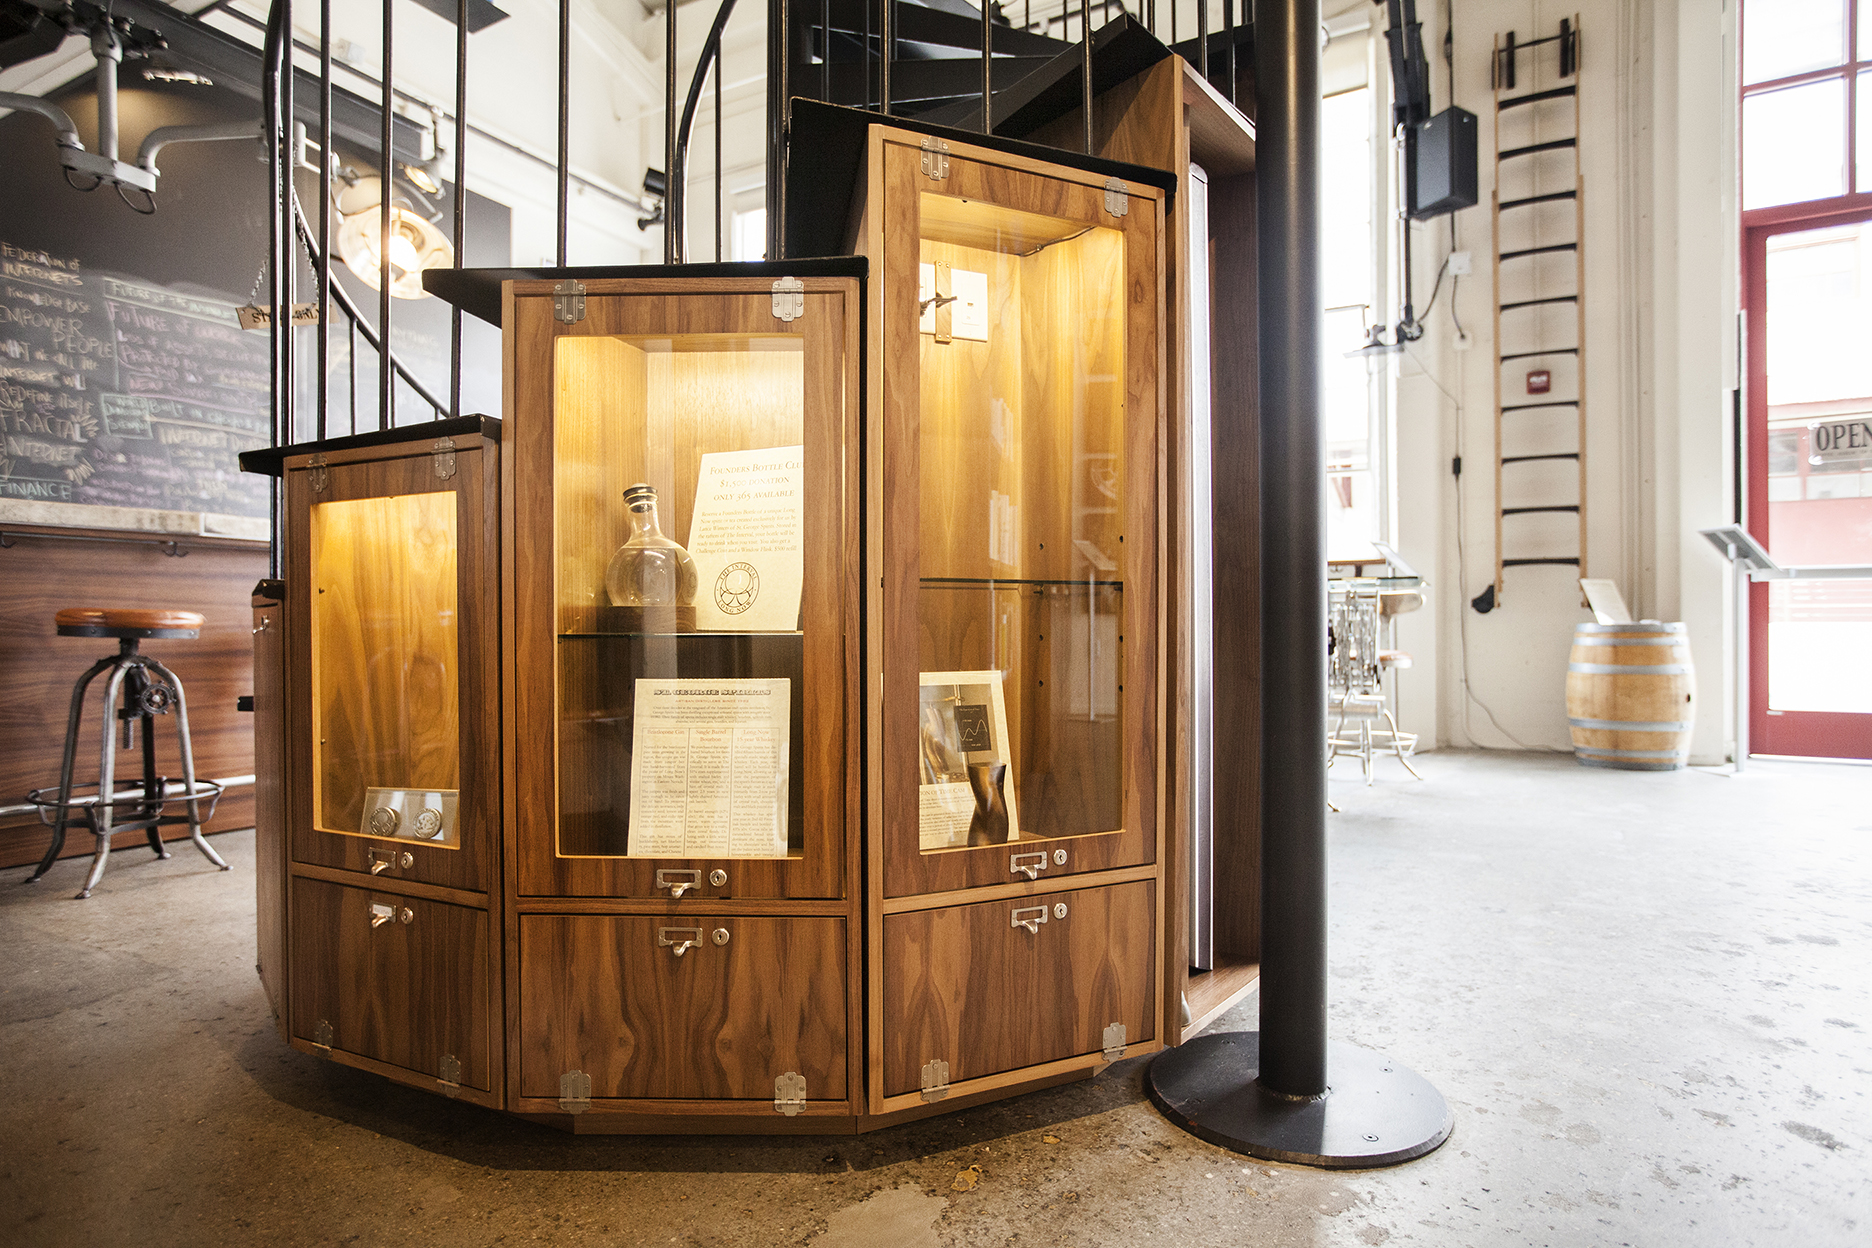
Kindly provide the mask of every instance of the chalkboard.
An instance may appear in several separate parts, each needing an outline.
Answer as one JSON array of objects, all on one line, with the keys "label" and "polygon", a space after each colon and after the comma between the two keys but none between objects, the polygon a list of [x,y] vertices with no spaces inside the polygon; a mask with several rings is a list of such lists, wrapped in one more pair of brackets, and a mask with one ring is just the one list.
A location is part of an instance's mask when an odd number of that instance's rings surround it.
[{"label": "chalkboard", "polygon": [[240,330],[231,303],[121,274],[89,269],[77,258],[0,240],[0,502],[68,504],[204,513],[207,528],[265,536],[265,525],[216,523],[220,517],[264,518],[268,511],[268,483],[239,472],[238,453],[269,444],[270,378],[266,334]]}]

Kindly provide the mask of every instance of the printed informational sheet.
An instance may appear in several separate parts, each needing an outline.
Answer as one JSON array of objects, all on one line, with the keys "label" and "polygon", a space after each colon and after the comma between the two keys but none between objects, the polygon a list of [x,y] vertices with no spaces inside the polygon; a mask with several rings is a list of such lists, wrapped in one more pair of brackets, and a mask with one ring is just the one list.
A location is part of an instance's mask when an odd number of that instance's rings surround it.
[{"label": "printed informational sheet", "polygon": [[790,680],[782,679],[638,679],[635,683],[631,795],[627,852],[632,856],[680,858],[774,858],[787,856]]},{"label": "printed informational sheet", "polygon": [[919,679],[919,849],[926,852],[966,846],[978,802],[968,778],[972,764],[1005,765],[999,790],[1006,809],[1005,830],[993,829],[997,839],[1019,839],[1020,831],[1003,686],[1005,673],[997,670],[975,671],[921,672]]},{"label": "printed informational sheet", "polygon": [[804,469],[802,445],[710,454],[702,456],[687,548],[697,567],[699,586],[696,601],[696,630],[744,632],[792,631],[798,628],[803,577]]}]

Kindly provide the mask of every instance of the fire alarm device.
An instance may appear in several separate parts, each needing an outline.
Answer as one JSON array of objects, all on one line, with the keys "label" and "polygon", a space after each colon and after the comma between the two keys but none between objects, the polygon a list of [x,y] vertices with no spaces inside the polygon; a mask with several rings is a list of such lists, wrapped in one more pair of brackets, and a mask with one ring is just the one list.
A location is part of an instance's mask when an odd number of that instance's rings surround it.
[{"label": "fire alarm device", "polygon": [[1526,390],[1529,395],[1550,393],[1551,388],[1551,370],[1543,369],[1528,371],[1526,378]]}]

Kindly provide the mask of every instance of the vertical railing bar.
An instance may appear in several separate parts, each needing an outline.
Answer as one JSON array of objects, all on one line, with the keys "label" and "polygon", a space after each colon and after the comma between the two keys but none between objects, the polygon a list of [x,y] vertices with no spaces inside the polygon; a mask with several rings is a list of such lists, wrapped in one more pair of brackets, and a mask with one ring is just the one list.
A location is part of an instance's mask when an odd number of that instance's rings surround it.
[{"label": "vertical railing bar", "polygon": [[349,387],[348,416],[351,435],[357,434],[357,384],[356,363],[357,359],[356,344],[357,338],[355,317],[347,315],[348,337],[348,355]]},{"label": "vertical railing bar", "polygon": [[[459,270],[465,266],[466,159],[468,56],[468,0],[457,0],[457,42],[454,144],[455,148],[453,233],[454,267]],[[463,317],[460,305],[451,307],[451,357],[450,416],[457,417],[461,414]]]},{"label": "vertical railing bar", "polygon": [[665,73],[666,85],[665,108],[665,188],[664,263],[673,265],[682,262],[683,232],[687,210],[681,182],[687,174],[678,167],[676,98],[677,88],[677,0],[665,0]]},{"label": "vertical railing bar", "polygon": [[1208,0],[1197,0],[1198,36],[1198,65],[1199,73],[1206,83],[1209,82]]},{"label": "vertical railing bar", "polygon": [[986,135],[992,134],[991,102],[992,98],[992,33],[990,0],[977,0],[980,10],[981,43],[982,119],[982,132]]},{"label": "vertical railing bar", "polygon": [[723,87],[722,58],[719,49],[712,70],[714,77],[714,119],[715,123],[714,150],[715,184],[715,259],[718,264],[723,259],[724,210],[723,129]]},{"label": "vertical railing bar", "polygon": [[318,235],[320,253],[317,264],[317,296],[318,318],[316,402],[316,438],[322,441],[328,436],[331,266],[330,232],[332,168],[331,148],[332,62],[332,35],[331,0],[320,0],[321,17],[318,204],[320,208]]},{"label": "vertical railing bar", "polygon": [[563,268],[568,264],[569,173],[569,138],[570,0],[559,0],[558,89],[557,178],[556,265]]},{"label": "vertical railing bar", "polygon": [[890,76],[892,59],[894,54],[894,0],[881,0],[880,61],[880,111],[887,116],[891,114]]},{"label": "vertical railing bar", "polygon": [[279,84],[282,154],[279,183],[281,227],[280,267],[282,278],[281,306],[274,311],[281,338],[281,434],[289,443],[297,440],[296,343],[294,339],[292,313],[296,300],[298,252],[295,229],[295,170],[297,155],[292,29],[293,19],[291,0],[279,0],[283,11]]},{"label": "vertical railing bar", "polygon": [[862,62],[863,66],[864,94],[863,105],[866,111],[871,111],[873,103],[872,82],[873,61],[872,46],[872,9],[874,0],[862,0],[864,17]]},{"label": "vertical railing bar", "polygon": [[1223,0],[1225,44],[1227,51],[1227,95],[1231,104],[1236,103],[1236,63],[1237,59],[1235,39],[1234,0]]},{"label": "vertical railing bar", "polygon": [[[273,41],[280,36],[277,12],[269,12],[262,77],[263,104],[269,188],[268,245],[265,264],[271,317],[269,328],[269,444],[276,447],[282,444],[280,415],[282,398],[280,361],[281,307],[280,241],[284,199],[279,180],[283,154],[279,104],[278,45]],[[276,482],[269,485],[269,576],[278,577],[280,566],[280,490]]]},{"label": "vertical railing bar", "polygon": [[1084,141],[1086,154],[1091,155],[1094,149],[1093,76],[1092,34],[1089,21],[1090,9],[1089,0],[1081,0],[1082,44],[1082,109],[1084,117]]},{"label": "vertical railing bar", "polygon": [[379,323],[378,327],[379,429],[389,429],[395,424],[394,393],[395,379],[392,358],[391,267],[390,263],[392,207],[393,44],[393,22],[394,0],[382,0],[382,70],[379,235]]},{"label": "vertical railing bar", "polygon": [[[831,101],[831,59],[830,0],[821,0],[820,10],[821,70],[821,84],[820,99],[827,102]],[[717,65],[719,70],[719,52]]]}]

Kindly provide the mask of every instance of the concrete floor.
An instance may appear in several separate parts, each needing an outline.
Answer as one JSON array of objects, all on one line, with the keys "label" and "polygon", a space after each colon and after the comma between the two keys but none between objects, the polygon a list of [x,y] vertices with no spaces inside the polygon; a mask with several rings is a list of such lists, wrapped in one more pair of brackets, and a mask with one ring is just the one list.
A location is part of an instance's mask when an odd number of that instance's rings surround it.
[{"label": "concrete floor", "polygon": [[[1435,1081],[1456,1110],[1455,1134],[1437,1154],[1397,1169],[1333,1174],[1249,1161],[1171,1129],[1141,1095],[1142,1058],[1088,1082],[861,1138],[573,1138],[297,1054],[276,1040],[253,969],[251,834],[217,837],[235,872],[217,874],[183,845],[166,864],[126,851],[90,902],[71,901],[85,864],[70,860],[29,890],[23,870],[0,873],[0,1244],[499,1244],[880,1246],[1218,1244],[1291,1245],[1867,1245],[1872,1235],[1872,767],[1755,762],[1746,774],[1590,772],[1558,756],[1438,754],[1421,759],[1422,784],[1382,761],[1376,787],[1334,781],[1332,1015],[1336,1038],[1380,1049]],[[1252,1002],[1218,1026],[1254,1027]],[[957,1173],[976,1165],[977,1186],[956,1192]]]}]

